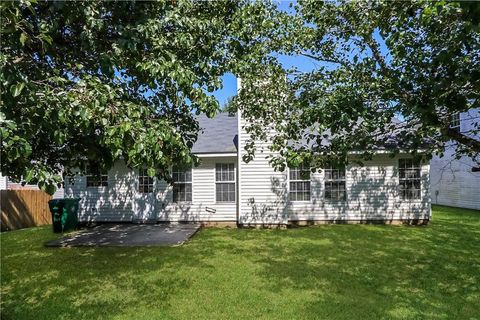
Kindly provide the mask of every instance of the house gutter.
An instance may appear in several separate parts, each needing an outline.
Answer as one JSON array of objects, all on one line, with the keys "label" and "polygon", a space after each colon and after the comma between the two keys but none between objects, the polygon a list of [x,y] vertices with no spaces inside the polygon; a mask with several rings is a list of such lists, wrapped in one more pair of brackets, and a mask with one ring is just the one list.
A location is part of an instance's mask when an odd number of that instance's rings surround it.
[{"label": "house gutter", "polygon": [[234,157],[238,156],[238,150],[237,152],[219,153],[194,153],[195,156],[203,158],[223,157]]},{"label": "house gutter", "polygon": [[[239,108],[237,111],[237,149],[237,185],[236,218],[236,223],[238,228],[240,223],[239,216],[240,218],[241,200],[242,200],[241,195],[241,178],[240,174],[241,170],[241,161],[242,163],[241,156],[242,143],[241,126],[241,111]],[[241,81],[240,77],[237,77],[237,94],[239,94],[241,89]]]}]

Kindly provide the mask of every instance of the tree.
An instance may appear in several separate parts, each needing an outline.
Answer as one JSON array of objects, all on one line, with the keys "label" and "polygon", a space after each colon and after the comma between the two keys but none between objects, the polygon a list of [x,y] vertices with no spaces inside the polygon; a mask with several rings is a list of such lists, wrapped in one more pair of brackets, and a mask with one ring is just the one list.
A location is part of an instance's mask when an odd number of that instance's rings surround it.
[{"label": "tree", "polygon": [[84,173],[86,168],[95,173],[109,168],[117,159],[122,159],[132,168],[147,167],[149,175],[169,179],[168,169],[174,164],[187,164],[197,162],[190,150],[197,137],[198,126],[194,117],[195,112],[213,116],[219,109],[219,103],[209,93],[221,87],[221,77],[225,72],[246,73],[254,65],[264,63],[266,55],[259,39],[269,38],[272,31],[274,7],[268,3],[244,1],[189,1],[173,0],[156,2],[112,1],[83,3],[35,1],[1,2],[1,21],[2,39],[0,60],[1,106],[1,173],[18,180],[22,177],[26,182],[37,181],[43,190],[52,194],[63,179],[57,174],[62,171],[71,177],[76,169]]},{"label": "tree", "polygon": [[237,106],[234,104],[233,97],[229,97],[225,102],[223,106],[222,107],[222,112],[228,112],[229,114],[233,114],[237,112]]},{"label": "tree", "polygon": [[[479,133],[479,118],[470,132],[460,132],[450,127],[450,121],[455,114],[479,107],[480,87],[480,38],[478,20],[479,4],[422,1],[412,2],[364,2],[336,1],[332,2],[298,1],[295,14],[283,23],[283,38],[278,41],[276,50],[284,54],[302,56],[313,60],[318,66],[310,72],[300,72],[296,70],[283,70],[277,66],[261,71],[268,80],[259,84],[259,74],[253,76],[243,75],[242,91],[236,101],[243,114],[252,124],[246,129],[253,135],[248,147],[247,161],[255,152],[255,139],[273,141],[272,149],[279,152],[279,156],[272,159],[273,164],[282,169],[288,163],[310,162],[314,167],[320,167],[328,161],[348,162],[348,152],[357,151],[359,160],[370,159],[375,149],[386,148],[394,154],[402,150],[416,154],[419,149],[424,150],[427,157],[434,153],[441,154],[446,144],[453,140],[457,146],[457,156],[466,155],[479,160],[480,142],[472,136]],[[266,131],[275,133],[266,136]]]}]

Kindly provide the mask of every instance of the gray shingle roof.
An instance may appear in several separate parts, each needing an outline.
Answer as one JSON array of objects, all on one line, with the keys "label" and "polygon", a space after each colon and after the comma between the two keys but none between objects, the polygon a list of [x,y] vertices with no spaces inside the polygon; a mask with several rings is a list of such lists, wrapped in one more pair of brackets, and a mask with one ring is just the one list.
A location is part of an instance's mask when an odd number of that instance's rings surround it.
[{"label": "gray shingle roof", "polygon": [[[302,138],[298,141],[289,141],[289,145],[298,148],[305,148],[309,149],[315,146],[316,147],[328,148],[331,144],[330,140],[331,138],[331,133],[330,129],[323,131],[321,135],[315,130],[307,129],[302,133]],[[391,121],[398,128],[386,133],[376,136],[377,144],[373,147],[378,150],[393,149],[398,148],[405,147],[405,143],[398,136],[402,122],[396,118],[392,118]],[[306,137],[312,133],[315,136],[323,136],[320,145],[316,145],[316,142],[312,139],[309,143]],[[359,118],[358,123],[362,122],[363,120]]]},{"label": "gray shingle roof", "polygon": [[230,153],[237,152],[237,141],[238,137],[237,120],[237,114],[231,116],[227,113],[219,113],[213,118],[208,118],[203,114],[197,117],[200,128],[198,138],[191,151],[196,154],[207,153]]}]

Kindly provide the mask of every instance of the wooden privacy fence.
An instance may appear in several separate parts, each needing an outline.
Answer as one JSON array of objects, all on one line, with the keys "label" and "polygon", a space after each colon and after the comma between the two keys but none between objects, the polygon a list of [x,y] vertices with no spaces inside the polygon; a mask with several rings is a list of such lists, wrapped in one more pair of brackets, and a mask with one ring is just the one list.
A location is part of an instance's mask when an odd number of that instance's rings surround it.
[{"label": "wooden privacy fence", "polygon": [[38,226],[52,223],[51,216],[47,202],[53,198],[51,196],[40,190],[0,190],[1,223],[1,230],[3,231]]}]

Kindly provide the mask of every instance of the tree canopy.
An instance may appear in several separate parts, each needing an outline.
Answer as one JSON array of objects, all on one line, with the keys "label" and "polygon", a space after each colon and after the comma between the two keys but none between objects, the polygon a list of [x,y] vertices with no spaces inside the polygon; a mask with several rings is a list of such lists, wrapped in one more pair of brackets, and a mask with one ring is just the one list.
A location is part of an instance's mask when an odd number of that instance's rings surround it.
[{"label": "tree canopy", "polygon": [[1,105],[1,173],[16,179],[22,178],[27,182],[37,181],[43,190],[53,193],[62,180],[60,172],[72,176],[74,169],[85,173],[86,168],[95,173],[110,168],[116,159],[124,159],[129,167],[146,166],[150,175],[169,179],[168,169],[174,164],[190,164],[196,161],[190,150],[197,137],[198,126],[194,114],[204,113],[211,117],[221,108],[211,93],[222,86],[221,77],[225,72],[246,73],[251,66],[264,63],[267,56],[261,39],[271,38],[270,33],[275,30],[273,16],[274,8],[270,3],[243,1],[193,1],[173,0],[154,2],[116,1],[100,1],[79,3],[59,1],[25,1],[1,2],[1,23],[2,37],[0,61]]},{"label": "tree canopy", "polygon": [[[38,181],[40,187],[51,194],[61,182],[60,171],[71,177],[73,170],[99,172],[112,166],[114,160],[123,159],[131,168],[146,167],[150,175],[168,179],[171,165],[196,163],[190,149],[197,138],[198,126],[194,114],[205,113],[212,117],[221,107],[211,93],[222,87],[221,76],[230,71],[242,79],[241,94],[228,103],[228,110],[239,110],[250,123],[247,129],[251,135],[245,160],[251,159],[256,150],[255,139],[272,141],[271,149],[279,153],[271,162],[281,170],[288,163],[308,162],[314,167],[320,167],[333,159],[344,162],[349,152],[356,151],[360,159],[368,159],[380,145],[393,152],[422,150],[426,156],[441,152],[450,140],[457,142],[457,155],[479,156],[480,142],[472,136],[480,130],[477,118],[471,132],[460,132],[450,127],[450,121],[457,113],[479,107],[480,83],[479,6],[473,3],[416,1],[410,2],[297,1],[291,13],[281,12],[274,3],[258,1],[203,1],[169,0],[154,2],[114,1],[74,3],[74,2],[23,1],[1,2],[1,45],[0,64],[1,104],[1,173],[27,182]],[[277,59],[279,55],[307,57],[317,65],[309,71],[286,70]]]},{"label": "tree canopy", "polygon": [[251,159],[255,151],[255,139],[272,140],[272,149],[280,153],[271,161],[281,169],[288,163],[310,162],[313,167],[321,167],[327,161],[347,161],[349,152],[356,151],[357,159],[369,159],[378,147],[389,149],[392,154],[404,151],[416,154],[420,149],[427,158],[435,153],[441,154],[446,144],[453,140],[457,146],[457,156],[468,155],[480,161],[480,141],[473,136],[479,133],[479,119],[473,119],[473,128],[468,132],[461,132],[450,127],[450,121],[455,114],[479,107],[480,87],[480,59],[479,4],[438,1],[392,2],[339,1],[325,2],[299,0],[295,5],[295,13],[284,21],[282,38],[278,39],[276,51],[290,56],[302,56],[312,60],[317,66],[310,71],[286,70],[274,64],[265,74],[266,81],[259,81],[260,74],[244,76],[241,94],[235,101],[245,118],[251,120],[248,129],[252,138],[247,147],[249,153],[245,160]]},{"label": "tree canopy", "polygon": [[233,98],[234,98],[233,96],[228,98],[227,99],[224,103],[222,107],[222,112],[226,112],[232,114],[236,113],[237,112],[237,108],[236,103],[235,105]]}]

